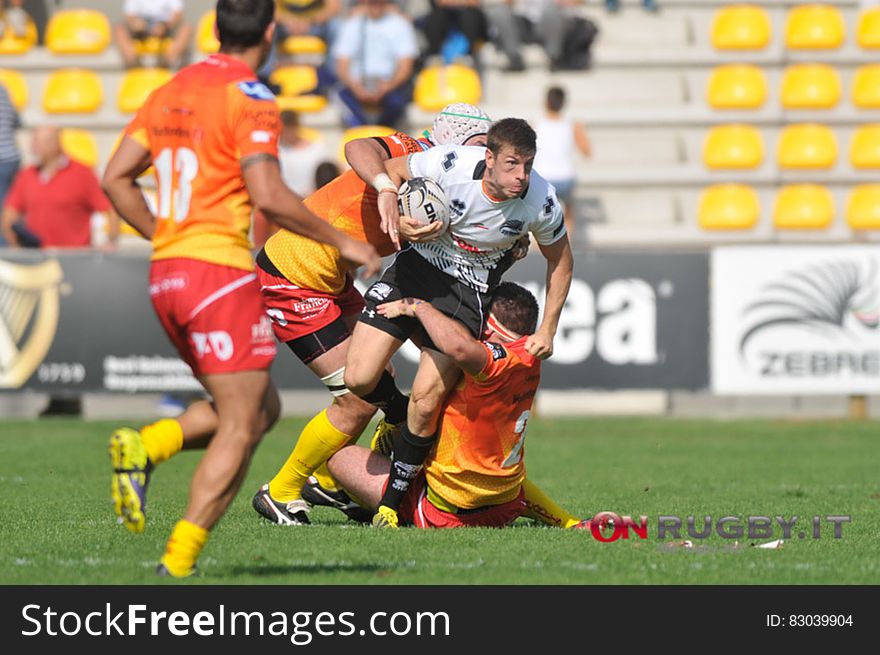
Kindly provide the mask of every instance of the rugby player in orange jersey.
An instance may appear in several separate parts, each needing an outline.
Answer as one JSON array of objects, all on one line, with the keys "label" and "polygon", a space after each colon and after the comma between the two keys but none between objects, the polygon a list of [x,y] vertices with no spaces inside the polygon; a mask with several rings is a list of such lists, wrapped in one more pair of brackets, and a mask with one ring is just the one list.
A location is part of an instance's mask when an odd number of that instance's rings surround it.
[{"label": "rugby player in orange jersey", "polygon": [[[378,306],[377,311],[387,318],[415,317],[440,351],[451,357],[464,374],[447,399],[440,419],[439,438],[422,471],[407,491],[398,513],[401,523],[423,528],[443,528],[472,526],[501,527],[523,515],[563,527],[588,528],[588,521],[578,521],[528,483],[523,459],[526,431],[532,403],[540,381],[541,359],[527,352],[526,341],[537,327],[538,303],[530,292],[514,283],[504,282],[495,289],[483,342],[474,339],[468,329],[422,300],[406,298]],[[329,470],[339,484],[366,506],[375,509],[381,501],[391,465],[387,456],[356,445],[342,448],[329,462]],[[559,521],[551,520],[553,515],[562,517]]]},{"label": "rugby player in orange jersey", "polygon": [[[257,271],[266,307],[276,335],[327,387],[333,397],[331,405],[314,417],[303,429],[290,456],[274,478],[257,491],[252,506],[263,517],[277,524],[294,525],[308,523],[309,500],[332,504],[341,509],[350,509],[352,518],[363,518],[363,511],[335,487],[321,466],[340,448],[359,437],[378,407],[348,392],[342,381],[351,328],[365,305],[359,292],[354,288],[349,269],[336,250],[283,229],[271,237],[257,257]],[[441,224],[423,226],[408,217],[401,217],[398,226],[383,225],[377,204],[380,197],[396,202],[398,192],[385,172],[385,160],[447,144],[484,146],[491,121],[477,106],[459,103],[445,107],[434,120],[431,132],[422,140],[400,133],[380,138],[360,139],[347,144],[346,155],[353,168],[308,197],[304,204],[334,226],[356,238],[375,245],[381,255],[390,255],[399,245],[398,231],[409,242],[436,236]],[[406,418],[408,398],[398,390],[390,371],[386,370],[380,382],[386,402],[379,404],[385,415],[377,432],[387,432]],[[317,480],[309,485],[309,476],[315,473]]]},{"label": "rugby player in orange jersey", "polygon": [[[374,247],[340,232],[307,210],[296,195],[288,191],[281,179],[277,157],[280,115],[273,95],[254,75],[270,51],[275,28],[273,0],[218,0],[216,16],[220,53],[184,69],[150,96],[127,129],[125,137],[104,174],[104,189],[120,215],[154,244],[149,287],[153,305],[167,334],[213,399],[213,406],[201,402],[176,423],[176,429],[140,433],[130,429],[117,430],[110,438],[114,504],[119,520],[136,533],[144,528],[145,495],[151,468],[181,448],[185,431],[188,446],[208,446],[193,476],[187,512],[174,529],[156,572],[177,577],[191,575],[210,530],[221,517],[238,490],[257,443],[279,414],[279,399],[267,373],[276,353],[270,322],[265,316],[247,237],[254,207],[282,226],[337,248],[342,258],[375,274],[380,262]],[[152,215],[136,183],[137,176],[153,164],[158,182],[158,216]]]}]

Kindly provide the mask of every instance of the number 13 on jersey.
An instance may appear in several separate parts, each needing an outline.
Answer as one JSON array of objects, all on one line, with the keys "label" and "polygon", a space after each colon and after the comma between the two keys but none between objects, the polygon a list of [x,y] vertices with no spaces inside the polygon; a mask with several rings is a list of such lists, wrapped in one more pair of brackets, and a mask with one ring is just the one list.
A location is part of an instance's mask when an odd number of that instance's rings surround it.
[{"label": "number 13 on jersey", "polygon": [[175,222],[179,223],[184,221],[188,215],[192,196],[192,184],[198,174],[199,168],[199,162],[196,154],[191,148],[181,147],[176,149],[168,148],[162,149],[154,161],[157,178],[159,203],[158,210],[158,218],[165,220],[173,218]]}]

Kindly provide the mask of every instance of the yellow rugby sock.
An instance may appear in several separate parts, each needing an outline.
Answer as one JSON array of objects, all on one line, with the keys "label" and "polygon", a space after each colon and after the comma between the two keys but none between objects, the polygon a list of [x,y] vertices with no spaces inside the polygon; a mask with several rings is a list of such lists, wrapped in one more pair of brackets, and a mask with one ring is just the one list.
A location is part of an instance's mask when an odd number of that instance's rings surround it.
[{"label": "yellow rugby sock", "polygon": [[281,469],[269,483],[269,492],[273,499],[282,502],[289,502],[301,498],[301,490],[311,475],[334,454],[346,444],[352,437],[339,430],[328,420],[326,408],[311,420],[302,431],[290,456]]},{"label": "yellow rugby sock", "polygon": [[330,473],[326,463],[326,462],[317,469],[312,474],[318,481],[321,487],[331,492],[339,491],[339,487],[338,485]]},{"label": "yellow rugby sock", "polygon": [[186,520],[181,520],[176,525],[166,545],[164,554],[160,561],[173,577],[185,577],[192,574],[197,559],[208,540],[209,531]]},{"label": "yellow rugby sock", "polygon": [[525,495],[526,509],[524,516],[556,527],[569,528],[581,522],[578,518],[568,512],[554,501],[542,490],[535,484],[526,478],[522,484]]},{"label": "yellow rugby sock", "polygon": [[153,465],[157,465],[167,460],[182,450],[183,444],[183,431],[179,422],[174,419],[163,419],[144,427],[140,430],[141,438],[148,456]]}]

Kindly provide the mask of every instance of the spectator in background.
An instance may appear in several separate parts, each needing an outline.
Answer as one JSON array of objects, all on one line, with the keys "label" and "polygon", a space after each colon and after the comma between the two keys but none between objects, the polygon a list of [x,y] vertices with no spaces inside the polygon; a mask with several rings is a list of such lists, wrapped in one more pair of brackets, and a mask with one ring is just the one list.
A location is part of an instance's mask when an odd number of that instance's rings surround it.
[{"label": "spectator in background", "polygon": [[468,41],[468,54],[474,57],[478,45],[487,39],[488,33],[486,17],[480,7],[480,0],[431,0],[431,11],[427,17],[424,30],[428,41],[427,55],[432,56],[439,55],[447,38],[454,29],[460,31]]},{"label": "spectator in background", "polygon": [[507,72],[517,72],[525,69],[522,53],[523,43],[541,43],[550,62],[551,70],[581,69],[589,66],[589,50],[598,31],[594,24],[577,15],[576,8],[584,4],[583,0],[532,0],[519,4],[520,12],[515,12],[513,0],[506,1],[486,8],[489,19],[496,36],[496,41],[509,60]]},{"label": "spectator in background", "polygon": [[[620,10],[621,6],[620,0],[605,0],[606,9],[611,13],[616,13]],[[645,10],[651,12],[656,12],[659,8],[655,0],[642,0],[642,5]]]},{"label": "spectator in background", "polygon": [[[10,100],[9,95],[4,85],[0,84],[0,207],[2,207],[7,194],[20,165],[20,153],[17,145],[15,133],[20,124],[18,115]],[[0,246],[7,244],[4,236],[0,233]]]},{"label": "spectator in background", "polygon": [[319,164],[326,159],[326,147],[321,139],[307,138],[300,125],[299,117],[294,111],[284,110],[281,114],[282,128],[279,141],[279,158],[283,180],[288,187],[300,196],[304,198],[314,192],[316,188],[314,183],[316,170]]},{"label": "spectator in background", "polygon": [[360,0],[359,6],[366,10],[357,12],[342,23],[333,51],[337,76],[342,87],[339,93],[343,105],[345,123],[350,127],[373,123],[395,127],[402,117],[411,94],[411,79],[418,50],[415,33],[411,23],[385,0]]},{"label": "spectator in background", "polygon": [[318,165],[315,172],[315,184],[316,190],[321,188],[335,179],[341,174],[340,168],[336,163],[329,161],[325,161]]},{"label": "spectator in background", "polygon": [[161,56],[160,65],[176,68],[182,63],[183,57],[188,48],[193,28],[185,21],[183,13],[183,0],[125,0],[123,11],[124,15],[123,22],[116,26],[115,33],[117,45],[121,53],[126,67],[134,67],[140,65],[135,43],[152,37],[172,40]]},{"label": "spectator in background", "polygon": [[0,0],[0,36],[3,35],[8,27],[17,38],[22,38],[26,37],[29,20],[29,16],[23,8],[23,4],[24,0]]},{"label": "spectator in background", "polygon": [[276,18],[279,37],[311,35],[317,36],[323,40],[329,45],[333,42],[335,34],[338,28],[338,17],[342,8],[341,0],[278,0]]},{"label": "spectator in background", "polygon": [[563,116],[562,112],[565,102],[565,92],[561,87],[554,86],[547,91],[545,116],[537,122],[535,129],[537,136],[537,151],[533,167],[542,177],[555,186],[557,198],[563,205],[566,228],[570,239],[574,241],[574,213],[572,209],[572,201],[575,184],[575,146],[582,155],[589,157],[591,153],[591,146],[585,129],[583,125]]},{"label": "spectator in background", "polygon": [[35,163],[21,170],[16,177],[5,200],[2,215],[2,233],[11,245],[25,247],[88,247],[92,244],[91,217],[98,212],[104,213],[109,228],[110,245],[117,243],[119,229],[118,217],[110,210],[110,206],[93,171],[80,163],[70,160],[63,152],[61,144],[61,131],[58,127],[42,126],[35,129],[32,135],[32,153]]}]

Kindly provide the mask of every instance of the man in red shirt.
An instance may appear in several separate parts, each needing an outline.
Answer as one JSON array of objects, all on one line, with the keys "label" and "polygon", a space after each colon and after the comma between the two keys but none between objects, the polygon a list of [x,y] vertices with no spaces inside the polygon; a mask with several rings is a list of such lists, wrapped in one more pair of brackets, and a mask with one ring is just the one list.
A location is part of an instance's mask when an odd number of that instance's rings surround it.
[{"label": "man in red shirt", "polygon": [[[36,163],[19,172],[5,200],[2,217],[3,235],[12,246],[65,247],[91,247],[91,216],[97,212],[105,213],[110,227],[110,241],[114,242],[118,233],[118,219],[110,211],[110,205],[93,171],[87,167],[68,158],[62,150],[59,127],[43,126],[35,129],[32,136],[32,152]],[[23,230],[13,229],[24,217]]]}]

